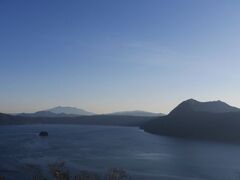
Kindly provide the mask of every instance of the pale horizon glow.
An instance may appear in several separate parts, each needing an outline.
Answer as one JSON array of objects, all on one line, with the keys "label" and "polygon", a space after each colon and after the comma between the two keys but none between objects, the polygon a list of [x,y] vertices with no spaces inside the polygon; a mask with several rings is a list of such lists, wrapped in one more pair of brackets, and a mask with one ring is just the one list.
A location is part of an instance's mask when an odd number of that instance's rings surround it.
[{"label": "pale horizon glow", "polygon": [[240,65],[240,25],[239,21],[240,13],[240,1],[236,0],[227,1],[223,0],[206,0],[198,1],[184,0],[180,1],[176,0],[123,0],[119,1],[107,0],[91,0],[49,1],[13,0],[13,1],[0,1],[0,84],[0,112],[5,113],[33,112],[59,106],[70,106],[101,114],[119,111],[141,110],[153,112],[168,113],[177,105],[184,100],[192,98],[201,101],[221,100],[233,106],[240,107],[240,86],[239,81],[240,73],[239,69]]},{"label": "pale horizon glow", "polygon": [[[126,111],[135,111],[137,110],[151,112],[156,113],[160,113],[167,114],[172,110],[179,104],[183,101],[188,100],[186,99],[183,100],[175,104],[173,104],[168,107],[167,108],[168,103],[166,106],[163,107],[167,107],[165,111],[164,110],[164,108],[162,108],[163,111],[153,111],[151,110],[155,108],[150,109],[152,108],[147,109],[147,106],[145,109],[141,108],[136,108],[128,106],[128,107],[122,109],[123,106],[124,108],[124,105],[113,108],[111,108],[107,106],[100,109],[96,106],[95,108],[94,105],[90,106],[89,107],[89,108],[91,107],[94,109],[91,109],[86,108],[76,105],[53,105],[48,107],[42,106],[44,107],[32,107],[32,108],[27,110],[23,108],[13,111],[9,111],[3,112],[1,113],[11,113],[9,114],[18,113],[33,113],[38,111],[47,110],[51,108],[59,106],[66,107],[73,107],[81,109],[98,114],[105,114],[117,112]],[[238,106],[231,104],[226,101],[223,101],[226,103],[232,106],[239,108]],[[211,100],[207,99],[209,100],[201,101],[199,102],[213,101],[217,101],[220,99],[216,100]],[[196,99],[194,99],[198,101],[200,100]],[[108,110],[111,109],[110,111]]]}]

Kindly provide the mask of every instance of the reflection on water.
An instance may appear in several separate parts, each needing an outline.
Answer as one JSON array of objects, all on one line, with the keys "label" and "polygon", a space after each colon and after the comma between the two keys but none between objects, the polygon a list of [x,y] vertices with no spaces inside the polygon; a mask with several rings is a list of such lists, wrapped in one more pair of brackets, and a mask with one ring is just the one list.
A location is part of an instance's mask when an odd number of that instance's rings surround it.
[{"label": "reflection on water", "polygon": [[[230,180],[235,180],[240,179],[239,173],[240,171],[240,145],[218,143],[202,142],[197,142],[158,136],[146,133],[137,128],[119,127],[90,126],[70,125],[27,125],[25,126],[0,126],[0,133],[1,137],[0,146],[0,173],[10,179],[16,179],[16,177],[26,179],[25,168],[26,164],[33,164],[38,166],[47,172],[48,164],[58,161],[65,161],[72,172],[80,170],[90,170],[98,172],[103,172],[110,168],[115,167],[126,169],[132,175],[133,179],[168,179],[189,179],[193,180],[197,179]],[[49,133],[49,137],[45,138],[38,137],[38,133],[42,130],[47,130]]]}]

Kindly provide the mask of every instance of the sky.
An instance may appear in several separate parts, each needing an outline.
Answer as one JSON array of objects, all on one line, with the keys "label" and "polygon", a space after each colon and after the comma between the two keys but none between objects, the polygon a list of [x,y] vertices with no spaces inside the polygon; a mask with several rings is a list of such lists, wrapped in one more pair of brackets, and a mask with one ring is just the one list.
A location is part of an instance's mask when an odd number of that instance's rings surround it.
[{"label": "sky", "polygon": [[0,112],[10,113],[17,112],[32,112],[60,105],[65,106],[72,106],[99,113],[127,110],[142,110],[167,113],[183,100],[193,98],[202,101],[221,100],[240,108],[240,0],[234,0],[100,0],[4,0],[0,0]]}]

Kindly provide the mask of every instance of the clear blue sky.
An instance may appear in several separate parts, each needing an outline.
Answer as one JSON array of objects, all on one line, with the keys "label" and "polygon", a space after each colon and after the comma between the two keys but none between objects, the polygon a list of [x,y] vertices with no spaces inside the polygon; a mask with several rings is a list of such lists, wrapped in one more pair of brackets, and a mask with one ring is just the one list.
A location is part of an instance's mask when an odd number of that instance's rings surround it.
[{"label": "clear blue sky", "polygon": [[73,106],[100,113],[122,110],[130,110],[139,109],[157,112],[168,112],[181,101],[190,98],[195,98],[202,101],[219,99],[236,106],[240,106],[240,0],[234,0],[100,0],[28,0],[0,0],[0,112],[30,112],[59,105]]}]

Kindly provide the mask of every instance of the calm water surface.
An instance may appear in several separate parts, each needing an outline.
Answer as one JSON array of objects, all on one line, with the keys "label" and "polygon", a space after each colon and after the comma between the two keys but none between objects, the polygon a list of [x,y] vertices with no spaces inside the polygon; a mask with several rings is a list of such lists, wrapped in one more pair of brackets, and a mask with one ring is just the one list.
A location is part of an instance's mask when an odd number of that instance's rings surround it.
[{"label": "calm water surface", "polygon": [[[240,180],[240,145],[194,141],[184,140],[159,136],[146,133],[137,128],[129,127],[82,126],[80,125],[26,125],[22,126],[0,126],[0,134],[1,138],[0,145],[0,174],[10,179],[28,179],[28,177],[26,165],[31,164],[35,165],[41,168],[44,172],[48,173],[48,165],[56,161],[65,161],[71,171],[76,172],[80,170],[89,170],[99,172],[105,172],[107,169],[115,167],[125,169],[134,179],[159,180],[197,180],[201,179],[220,180]],[[38,133],[42,130],[49,131],[49,137],[45,138],[38,137]]]}]

